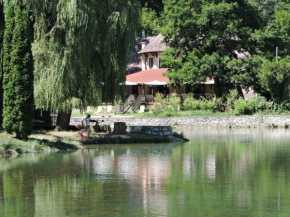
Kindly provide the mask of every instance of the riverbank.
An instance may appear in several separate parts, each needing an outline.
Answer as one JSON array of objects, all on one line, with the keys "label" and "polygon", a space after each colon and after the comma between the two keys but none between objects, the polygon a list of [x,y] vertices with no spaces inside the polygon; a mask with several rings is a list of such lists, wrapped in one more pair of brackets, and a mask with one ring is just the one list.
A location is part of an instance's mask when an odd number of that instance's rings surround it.
[{"label": "riverbank", "polygon": [[39,132],[35,132],[30,136],[28,141],[23,141],[15,139],[13,135],[9,135],[4,132],[0,132],[0,157],[12,155],[17,155],[27,153],[44,153],[64,151],[76,150],[82,147],[79,140],[76,136],[77,132],[58,132],[50,131],[48,132],[43,131]]},{"label": "riverbank", "polygon": [[[114,117],[95,117],[99,120],[105,120],[101,124],[109,125],[113,131],[114,123],[119,122],[124,122],[128,127],[133,126],[170,126],[174,128],[238,128],[288,128],[290,125],[290,115],[253,115],[249,116],[208,116],[204,117],[200,116],[184,117],[146,117],[142,118],[140,117],[128,117],[124,116]],[[72,118],[70,124],[77,126],[82,119],[78,118]]]},{"label": "riverbank", "polygon": [[118,135],[103,133],[98,133],[92,132],[91,136],[88,139],[85,132],[85,137],[83,141],[77,131],[62,132],[50,131],[42,131],[38,132],[34,132],[29,138],[28,141],[23,141],[15,139],[13,135],[10,135],[4,132],[0,132],[0,157],[23,154],[28,153],[46,153],[64,151],[71,151],[81,149],[84,147],[81,145],[106,144],[130,144],[153,143],[176,143],[188,141],[182,134],[173,133],[167,136],[165,135],[162,136],[141,134],[133,134],[127,133],[123,135]]}]

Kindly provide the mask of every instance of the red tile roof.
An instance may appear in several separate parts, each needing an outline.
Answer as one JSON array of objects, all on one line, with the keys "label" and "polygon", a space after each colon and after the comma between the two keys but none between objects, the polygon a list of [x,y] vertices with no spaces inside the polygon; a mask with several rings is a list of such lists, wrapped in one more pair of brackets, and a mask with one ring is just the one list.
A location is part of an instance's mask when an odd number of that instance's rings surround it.
[{"label": "red tile roof", "polygon": [[162,69],[152,69],[144,71],[142,71],[132,74],[126,76],[126,81],[134,83],[146,83],[154,81],[164,82],[168,83],[169,81],[169,80],[166,76],[162,75],[168,71],[168,69],[164,68],[160,68]]}]

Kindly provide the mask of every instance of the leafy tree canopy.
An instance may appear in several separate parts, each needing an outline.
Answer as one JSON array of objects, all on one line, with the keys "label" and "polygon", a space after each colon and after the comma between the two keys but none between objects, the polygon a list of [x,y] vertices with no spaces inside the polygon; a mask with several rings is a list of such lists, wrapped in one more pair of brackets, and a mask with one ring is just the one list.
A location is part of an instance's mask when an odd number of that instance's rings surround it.
[{"label": "leafy tree canopy", "polygon": [[[179,1],[175,0],[165,0],[164,20],[165,26],[162,31],[171,48],[167,51],[163,61],[171,69],[168,74],[173,83],[183,83],[187,82],[194,83],[202,82],[207,77],[215,77],[216,83],[222,82],[226,82],[230,80],[229,71],[227,64],[233,59],[238,59],[238,52],[245,55],[249,52],[252,53],[253,48],[249,42],[250,35],[259,27],[259,20],[255,18],[255,11],[253,7],[245,1],[226,1],[220,0],[216,1],[204,0],[193,0],[189,1],[183,0]],[[217,89],[217,93],[221,91]]]},{"label": "leafy tree canopy", "polygon": [[159,16],[163,10],[164,5],[163,4],[163,0],[140,0],[140,1],[142,5],[142,7],[147,7],[151,9],[156,12],[157,15]]},{"label": "leafy tree canopy", "polygon": [[283,102],[286,99],[288,99],[286,94],[289,94],[289,89],[288,85],[290,84],[290,56],[288,56],[280,60],[265,60],[262,65],[259,71],[258,76],[260,80],[262,86],[270,92],[272,99],[273,99],[279,102]]},{"label": "leafy tree canopy", "polygon": [[161,20],[160,19],[157,15],[157,14],[153,9],[149,8],[146,6],[145,5],[142,9],[141,24],[139,32],[140,33],[144,30],[147,36],[148,35],[156,35],[160,33]]},{"label": "leafy tree canopy", "polygon": [[[34,28],[33,54],[35,67],[34,73],[35,99],[36,107],[48,110],[55,110],[68,111],[74,107],[79,108],[84,108],[89,105],[98,105],[102,100],[107,101],[113,101],[117,95],[123,95],[124,89],[125,73],[127,58],[134,46],[140,13],[140,2],[137,0],[110,0],[106,1],[100,0],[91,1],[87,0],[76,1],[72,0],[47,0],[43,1],[35,0],[23,0],[23,4],[28,10],[33,18]],[[5,5],[9,0],[4,0]]]},{"label": "leafy tree canopy", "polygon": [[260,79],[258,73],[265,59],[272,60],[275,58],[275,53],[276,47],[279,47],[279,57],[282,58],[289,54],[289,23],[290,17],[288,0],[282,1],[275,1],[269,0],[261,2],[260,0],[193,0],[189,1],[183,0],[164,0],[164,7],[163,20],[164,26],[162,32],[166,41],[169,45],[170,49],[166,51],[162,62],[170,68],[168,75],[172,83],[185,83],[194,84],[203,82],[206,77],[214,77],[217,96],[221,95],[221,83],[243,84],[249,87],[254,87],[257,92],[266,93],[265,85],[259,83]]}]

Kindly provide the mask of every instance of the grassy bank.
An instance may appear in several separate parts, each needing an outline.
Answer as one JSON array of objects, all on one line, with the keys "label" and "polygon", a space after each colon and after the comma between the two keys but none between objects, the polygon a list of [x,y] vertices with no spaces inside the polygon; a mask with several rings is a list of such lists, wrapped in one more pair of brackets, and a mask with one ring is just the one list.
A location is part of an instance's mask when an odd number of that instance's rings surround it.
[{"label": "grassy bank", "polygon": [[57,152],[60,151],[76,150],[81,148],[80,143],[76,137],[75,132],[36,132],[31,135],[28,141],[22,141],[15,139],[13,135],[9,135],[1,130],[0,135],[0,157],[8,155],[15,155],[27,153]]}]

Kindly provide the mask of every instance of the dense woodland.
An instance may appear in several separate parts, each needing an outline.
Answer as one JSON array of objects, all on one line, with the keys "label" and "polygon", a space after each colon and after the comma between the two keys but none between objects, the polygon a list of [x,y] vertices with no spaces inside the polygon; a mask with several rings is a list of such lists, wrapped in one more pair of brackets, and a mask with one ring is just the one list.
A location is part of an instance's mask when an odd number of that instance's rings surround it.
[{"label": "dense woodland", "polygon": [[0,91],[4,114],[4,128],[9,132],[16,132],[19,138],[27,138],[31,130],[31,120],[32,107],[53,112],[58,111],[58,125],[64,130],[68,125],[72,108],[85,108],[89,105],[96,106],[102,101],[111,102],[124,95],[124,85],[120,85],[125,81],[125,71],[127,60],[134,48],[136,38],[143,29],[148,35],[162,33],[165,37],[165,42],[171,47],[165,53],[162,62],[165,66],[170,68],[168,75],[172,84],[188,84],[193,87],[208,77],[214,77],[217,97],[221,97],[229,90],[241,85],[252,88],[261,95],[278,103],[289,103],[290,63],[290,0],[144,0],[79,0],[51,0],[47,1],[31,0],[0,0],[0,34],[1,86]]}]

